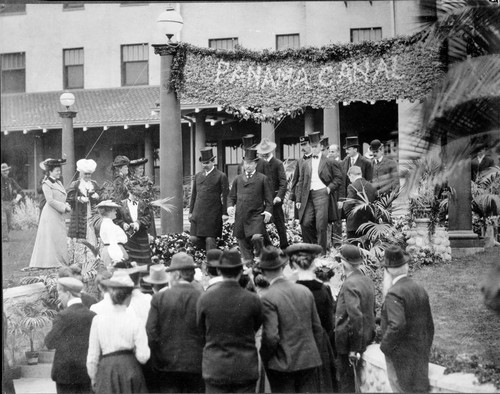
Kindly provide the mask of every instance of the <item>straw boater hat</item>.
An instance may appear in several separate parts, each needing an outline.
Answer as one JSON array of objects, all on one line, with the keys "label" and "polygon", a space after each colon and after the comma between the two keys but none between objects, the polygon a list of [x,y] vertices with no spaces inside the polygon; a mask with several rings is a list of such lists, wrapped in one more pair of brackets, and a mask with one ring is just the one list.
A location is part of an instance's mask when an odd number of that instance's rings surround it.
[{"label": "straw boater hat", "polygon": [[170,266],[166,268],[166,272],[169,272],[179,270],[189,269],[193,269],[197,268],[192,257],[186,253],[184,252],[180,252],[175,254],[172,258]]},{"label": "straw boater hat", "polygon": [[214,262],[211,267],[224,268],[233,268],[242,267],[243,265],[239,251],[235,248],[227,249],[223,251],[218,262]]},{"label": "straw boater hat", "polygon": [[207,162],[212,160],[215,159],[216,156],[213,155],[213,151],[211,147],[207,147],[200,149],[200,152],[201,156],[199,157],[199,161],[202,162]]},{"label": "straw boater hat", "polygon": [[57,167],[66,164],[66,159],[56,159],[48,158],[40,163],[39,165],[42,170],[47,171],[48,168],[53,167]]},{"label": "straw boater hat", "polygon": [[94,160],[90,159],[81,159],[76,162],[77,167],[77,171],[85,173],[91,173],[95,172],[95,171],[97,164]]},{"label": "straw boater hat", "polygon": [[300,252],[304,252],[314,254],[318,254],[322,253],[322,248],[321,246],[316,244],[302,243],[297,243],[287,247],[285,251],[287,255],[289,255]]},{"label": "straw boater hat", "polygon": [[117,204],[111,200],[105,200],[103,201],[96,205],[97,208],[120,208],[120,205]]},{"label": "straw boater hat", "polygon": [[148,162],[148,159],[146,158],[138,158],[140,159],[131,160],[128,165],[129,167],[133,167],[142,165]]},{"label": "straw boater hat", "polygon": [[107,280],[104,280],[101,282],[104,286],[109,287],[114,287],[133,288],[136,286],[128,274],[122,270],[115,270],[111,278]]},{"label": "straw boater hat", "polygon": [[355,266],[359,265],[363,262],[363,258],[360,250],[357,246],[349,244],[348,244],[341,246],[340,252],[341,258],[351,265]]},{"label": "straw boater hat", "polygon": [[308,136],[301,136],[300,135],[299,140],[300,145],[304,145],[308,143],[309,141]]},{"label": "straw boater hat", "polygon": [[260,262],[259,265],[262,270],[272,270],[277,269],[283,266],[287,263],[288,259],[287,258],[282,251],[273,246],[267,246],[262,249]]},{"label": "straw boater hat", "polygon": [[395,245],[390,245],[385,251],[385,255],[383,263],[382,261],[382,266],[388,268],[396,268],[401,266],[409,262],[410,258],[409,254],[405,253],[399,246]]},{"label": "straw boater hat", "polygon": [[130,163],[130,161],[127,156],[118,155],[120,156],[116,156],[112,164],[113,167],[121,167],[125,165],[127,165],[127,167]]},{"label": "straw boater hat", "polygon": [[358,137],[347,137],[346,139],[346,143],[343,148],[346,149],[352,147],[359,147]]},{"label": "straw boater hat", "polygon": [[256,161],[260,159],[257,156],[257,150],[254,148],[246,148],[245,151],[244,160],[247,161]]},{"label": "straw boater hat", "polygon": [[273,142],[266,138],[265,138],[257,145],[256,149],[258,154],[265,154],[273,152],[276,148],[277,144]]},{"label": "straw boater hat", "polygon": [[1,166],[1,171],[8,170],[9,170],[12,168],[6,164],[8,163],[2,163]]},{"label": "straw boater hat", "polygon": [[73,277],[63,277],[58,279],[58,284],[62,287],[67,291],[71,293],[75,296],[79,296],[83,288],[83,283],[79,280]]},{"label": "straw boater hat", "polygon": [[149,271],[149,275],[146,276],[142,279],[146,282],[152,284],[164,284],[168,282],[168,277],[166,271],[166,267],[162,264],[155,264],[150,267]]}]

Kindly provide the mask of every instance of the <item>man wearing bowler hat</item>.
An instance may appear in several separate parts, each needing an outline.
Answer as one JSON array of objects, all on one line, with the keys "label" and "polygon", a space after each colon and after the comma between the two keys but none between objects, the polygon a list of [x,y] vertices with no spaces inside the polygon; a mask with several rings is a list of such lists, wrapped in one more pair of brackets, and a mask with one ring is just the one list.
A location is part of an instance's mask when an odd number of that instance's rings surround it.
[{"label": "man wearing bowler hat", "polygon": [[312,159],[303,162],[300,171],[299,179],[296,189],[296,204],[304,242],[308,243],[319,244],[322,248],[325,253],[328,246],[328,223],[340,219],[340,215],[337,204],[338,192],[342,184],[342,174],[338,163],[328,158],[321,154],[320,135],[319,131],[309,134],[309,143],[312,149]]},{"label": "man wearing bowler hat", "polygon": [[202,368],[207,393],[231,393],[240,392],[255,393],[257,380],[259,376],[258,359],[255,336],[262,324],[263,318],[262,303],[256,294],[242,288],[238,282],[243,272],[243,263],[239,252],[234,248],[223,252],[218,263],[213,263],[224,280],[209,289],[200,297],[197,307],[197,316],[198,324],[205,337]]},{"label": "man wearing bowler hat", "polygon": [[407,276],[409,257],[399,246],[391,245],[385,251],[383,266],[391,281],[391,286],[385,298],[382,308],[381,321],[382,337],[380,348],[385,355],[389,382],[393,392],[429,392],[430,388],[429,384],[428,371],[429,356],[434,334],[434,325],[428,295],[424,288]]},{"label": "man wearing bowler hat", "polygon": [[389,194],[393,191],[398,190],[400,185],[397,163],[393,160],[384,155],[384,146],[380,140],[376,139],[371,141],[369,150],[373,153],[373,175],[372,184],[377,190],[377,195],[380,197]]},{"label": "man wearing bowler hat", "polygon": [[216,168],[214,164],[215,156],[211,147],[205,147],[200,150],[200,156],[199,160],[202,165],[202,170],[195,175],[192,187],[190,204],[189,209],[189,219],[191,223],[190,234],[191,241],[200,248],[207,251],[216,248],[216,238],[222,236],[223,218],[227,218],[227,198],[229,190],[229,186],[227,176],[221,171]]},{"label": "man wearing bowler hat", "polygon": [[12,217],[14,204],[18,204],[25,195],[22,189],[13,178],[9,177],[9,173],[11,168],[7,163],[1,163],[1,194],[2,202],[1,206],[2,212],[2,241],[9,241],[9,236],[8,234],[12,227]]},{"label": "man wearing bowler hat", "polygon": [[350,183],[350,181],[347,176],[347,173],[350,167],[357,166],[361,168],[362,172],[362,177],[369,182],[373,181],[372,180],[373,169],[372,164],[369,160],[359,153],[359,146],[358,137],[352,136],[346,138],[346,143],[343,148],[346,150],[347,155],[344,159],[341,164],[343,179],[343,187],[339,196],[341,198],[345,198],[347,194],[347,188]]},{"label": "man wearing bowler hat", "polygon": [[360,249],[354,245],[346,244],[341,247],[340,254],[346,277],[338,294],[335,318],[335,345],[337,353],[337,364],[339,380],[339,391],[346,393],[355,392],[356,384],[355,377],[360,371],[360,360],[363,353],[374,337],[375,331],[375,288],[371,279],[358,270],[363,261]]},{"label": "man wearing bowler hat", "polygon": [[[201,294],[200,290],[191,283],[196,267],[192,257],[184,252],[179,252],[173,256],[170,266],[165,269],[168,276],[169,288],[153,295],[146,327],[150,349],[152,350],[152,366],[158,385],[158,392],[169,393],[204,392],[204,383],[201,375],[202,355],[204,343],[203,334],[196,323],[196,305]],[[163,273],[161,268],[155,268],[150,275],[149,282],[162,281]]]},{"label": "man wearing bowler hat", "polygon": [[284,250],[288,245],[287,235],[285,223],[285,219],[283,209],[283,200],[284,200],[287,188],[287,182],[285,170],[283,162],[274,157],[273,153],[276,148],[276,144],[265,137],[256,147],[260,159],[257,163],[256,170],[269,178],[273,193],[273,199],[272,220],[276,227],[280,240],[280,248]]},{"label": "man wearing bowler hat", "polygon": [[233,183],[229,194],[228,213],[231,215],[235,214],[233,235],[237,238],[243,259],[246,264],[252,263],[255,257],[251,240],[253,235],[258,234],[266,235],[265,224],[271,220],[272,214],[272,203],[273,199],[271,185],[268,177],[256,171],[256,163],[259,159],[257,156],[257,150],[253,148],[245,149],[244,164],[244,172],[236,177]]},{"label": "man wearing bowler hat", "polygon": [[322,363],[317,344],[322,341],[323,329],[316,308],[313,293],[306,287],[288,280],[283,276],[283,269],[287,262],[285,255],[273,246],[263,248],[261,255],[260,267],[266,279],[270,282],[270,286],[262,295],[262,301],[264,309],[264,320],[260,353],[272,391],[281,393],[304,392],[318,392],[319,386],[317,378],[317,369]]},{"label": "man wearing bowler hat", "polygon": [[208,282],[206,286],[205,290],[207,290],[223,280],[222,276],[218,273],[217,269],[217,265],[223,252],[219,249],[212,249],[208,251],[206,256],[205,271],[209,278]]}]

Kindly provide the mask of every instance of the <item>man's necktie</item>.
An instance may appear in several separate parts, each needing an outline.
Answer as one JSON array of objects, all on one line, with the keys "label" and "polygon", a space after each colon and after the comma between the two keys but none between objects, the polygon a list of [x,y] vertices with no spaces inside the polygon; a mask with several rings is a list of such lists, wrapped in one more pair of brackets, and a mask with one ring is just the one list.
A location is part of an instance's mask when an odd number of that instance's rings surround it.
[{"label": "man's necktie", "polygon": [[246,173],[247,180],[249,180],[251,178],[251,174],[250,173]]}]

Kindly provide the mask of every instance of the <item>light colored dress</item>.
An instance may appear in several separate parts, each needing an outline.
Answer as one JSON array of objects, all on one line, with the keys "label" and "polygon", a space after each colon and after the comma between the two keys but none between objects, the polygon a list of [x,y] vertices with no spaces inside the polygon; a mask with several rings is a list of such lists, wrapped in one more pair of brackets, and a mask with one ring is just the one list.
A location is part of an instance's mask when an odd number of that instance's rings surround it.
[{"label": "light colored dress", "polygon": [[66,207],[66,191],[61,182],[48,177],[42,184],[42,188],[46,203],[43,208],[41,213],[34,247],[29,267],[38,268],[48,268],[59,267],[67,264],[68,260],[66,219],[65,211]]},{"label": "light colored dress", "polygon": [[128,239],[126,233],[117,225],[113,223],[112,219],[103,217],[100,229],[100,237],[103,244],[103,248],[101,252],[101,257],[104,264],[107,267],[115,263],[128,260],[128,254],[125,250],[123,245],[127,242]]}]

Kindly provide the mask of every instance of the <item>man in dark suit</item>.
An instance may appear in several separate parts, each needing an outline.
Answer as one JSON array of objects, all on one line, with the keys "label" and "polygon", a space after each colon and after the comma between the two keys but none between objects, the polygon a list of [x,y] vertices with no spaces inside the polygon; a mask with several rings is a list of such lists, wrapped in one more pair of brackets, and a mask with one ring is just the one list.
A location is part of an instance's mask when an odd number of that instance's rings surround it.
[{"label": "man in dark suit", "polygon": [[152,367],[158,378],[158,391],[164,393],[204,392],[204,384],[201,373],[202,355],[204,344],[203,332],[198,327],[196,319],[196,306],[202,291],[194,286],[191,282],[196,267],[192,257],[183,252],[179,252],[173,256],[170,266],[166,268],[170,286],[164,291],[154,294],[151,304],[146,326],[149,344],[152,354]]},{"label": "man in dark suit", "polygon": [[228,213],[231,215],[235,214],[233,235],[237,238],[244,262],[247,263],[253,263],[254,257],[253,246],[251,240],[253,235],[258,234],[265,234],[265,224],[271,220],[272,214],[272,191],[270,182],[268,177],[256,171],[257,150],[253,148],[245,149],[244,165],[244,172],[236,177],[233,183],[229,194]]},{"label": "man in dark suit", "polygon": [[45,344],[48,349],[55,349],[54,359],[51,376],[56,383],[57,393],[88,393],[92,391],[90,379],[87,372],[86,363],[91,325],[95,314],[82,304],[80,293],[83,288],[83,283],[76,278],[65,277],[58,279],[58,297],[64,309],[54,319],[52,328],[45,338]]},{"label": "man in dark suit", "polygon": [[210,146],[200,150],[201,154],[199,160],[202,164],[203,170],[196,174],[193,181],[189,211],[189,219],[191,223],[190,238],[193,243],[202,249],[207,251],[216,248],[216,238],[222,236],[223,219],[227,219],[227,197],[229,190],[229,186],[227,176],[221,171],[214,167],[214,163],[215,157]]},{"label": "man in dark suit", "polygon": [[360,225],[375,220],[371,210],[367,207],[354,209],[360,204],[367,204],[376,200],[376,189],[367,181],[361,177],[361,169],[356,166],[349,167],[349,169],[347,174],[351,183],[347,189],[347,198],[343,205],[346,218],[346,224],[347,238],[349,239],[358,237],[363,234],[357,232]]},{"label": "man in dark suit", "polygon": [[369,182],[373,181],[372,180],[373,172],[373,168],[372,164],[369,159],[366,158],[358,152],[359,146],[358,137],[346,137],[346,144],[344,145],[347,155],[344,159],[341,164],[343,179],[343,187],[340,193],[339,197],[344,199],[347,194],[347,188],[350,183],[349,179],[347,177],[347,173],[348,169],[352,166],[357,166],[361,168],[362,173],[362,177]]},{"label": "man in dark suit", "polygon": [[359,372],[359,361],[368,344],[372,341],[375,331],[375,289],[372,280],[358,269],[363,260],[360,249],[356,246],[347,244],[341,247],[341,257],[346,277],[338,295],[335,319],[335,345],[338,357],[337,363],[339,378],[339,384],[340,392],[355,392],[355,377],[353,367]]},{"label": "man in dark suit", "polygon": [[205,337],[206,343],[203,352],[202,370],[207,393],[227,393],[242,392],[255,393],[257,380],[259,376],[258,363],[258,355],[255,340],[255,336],[262,324],[263,318],[262,305],[258,296],[240,286],[239,280],[243,272],[243,263],[239,253],[236,249],[224,250],[218,263],[214,265],[224,280],[206,291],[200,298],[197,305],[197,318],[198,324]]},{"label": "man in dark suit", "polygon": [[373,154],[373,174],[372,183],[377,190],[378,197],[380,197],[391,193],[391,192],[399,190],[400,184],[397,163],[393,160],[384,155],[384,145],[377,139],[370,142],[370,150]]},{"label": "man in dark suit", "polygon": [[287,188],[287,182],[285,170],[283,162],[274,157],[273,153],[276,148],[276,143],[264,138],[256,148],[260,158],[257,162],[256,170],[269,178],[273,193],[273,199],[272,220],[276,227],[280,240],[280,248],[284,250],[288,247],[288,243],[283,208],[283,200],[284,200]]},{"label": "man in dark suit", "polygon": [[429,356],[434,334],[434,325],[428,295],[424,288],[419,285],[407,276],[409,256],[398,246],[393,245],[386,248],[383,266],[390,277],[392,286],[387,293],[382,308],[381,322],[382,336],[380,349],[385,354],[389,381],[393,392],[429,392],[430,388],[429,384],[428,371]]},{"label": "man in dark suit", "polygon": [[489,168],[495,166],[494,162],[492,158],[486,155],[487,146],[483,144],[479,146],[476,156],[472,159],[471,164],[471,179],[474,181],[485,171]]},{"label": "man in dark suit", "polygon": [[[291,201],[296,202],[296,186],[298,182],[300,173],[300,169],[303,162],[312,158],[312,152],[311,148],[309,144],[309,140],[307,136],[299,137],[301,152],[304,155],[297,160],[292,179],[290,187],[290,193],[289,197]],[[295,219],[298,219],[298,210],[294,203],[294,215]]]},{"label": "man in dark suit", "polygon": [[301,226],[303,239],[305,243],[319,244],[323,248],[323,252],[326,252],[328,245],[328,235],[327,231],[328,223],[339,219],[340,215],[338,211],[337,202],[337,192],[341,186],[342,182],[342,174],[340,168],[337,163],[321,154],[320,136],[319,132],[309,134],[309,142],[311,146],[313,155],[311,160],[304,161],[300,170],[300,174],[296,189],[296,206],[299,211],[299,219]]},{"label": "man in dark suit", "polygon": [[286,393],[297,392],[318,392],[317,369],[322,363],[317,344],[321,343],[322,327],[316,308],[314,298],[311,291],[306,287],[287,280],[283,275],[283,269],[287,260],[284,255],[280,255],[277,249],[271,246],[264,248],[261,255],[260,266],[264,276],[270,283],[270,288],[261,294],[265,317],[262,332],[262,343],[260,352],[272,392]]}]

